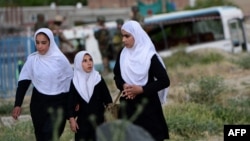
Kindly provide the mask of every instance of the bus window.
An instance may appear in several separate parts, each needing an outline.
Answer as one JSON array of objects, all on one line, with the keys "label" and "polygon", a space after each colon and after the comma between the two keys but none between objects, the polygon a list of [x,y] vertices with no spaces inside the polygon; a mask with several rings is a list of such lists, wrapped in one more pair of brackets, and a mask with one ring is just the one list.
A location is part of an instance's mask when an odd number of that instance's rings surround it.
[{"label": "bus window", "polygon": [[161,26],[158,24],[151,24],[153,25],[149,25],[145,27],[145,29],[152,41],[155,46],[156,50],[158,51],[166,49],[166,38],[165,38],[166,36],[162,30]]},{"label": "bus window", "polygon": [[223,28],[221,21],[222,20],[216,19],[209,19],[211,20],[206,20],[198,21],[193,24],[193,29],[194,29],[193,33],[199,35],[199,43],[203,43],[212,41],[216,41],[224,39]]},{"label": "bus window", "polygon": [[231,37],[232,42],[234,47],[237,47],[243,45],[244,41],[244,37],[242,29],[240,25],[240,21],[238,20],[233,20],[229,21],[229,26]]},{"label": "bus window", "polygon": [[189,44],[189,36],[191,36],[191,32],[190,27],[193,26],[189,23],[178,23],[180,24],[165,25],[164,28],[164,32],[166,33],[167,39],[167,44],[169,48],[179,47],[184,46]]},{"label": "bus window", "polygon": [[[214,13],[210,15],[208,15],[195,17],[191,17],[181,20],[176,20],[172,22],[163,22],[160,24],[155,24],[147,25],[147,30],[146,30],[153,41],[158,51],[161,50],[179,47],[200,44],[210,42],[212,42],[224,39],[224,34],[222,23],[219,17],[219,13]],[[207,18],[209,17],[214,17],[212,18]],[[162,29],[161,27],[160,25],[162,25]]]},{"label": "bus window", "polygon": [[[250,36],[246,36],[247,33],[242,29],[244,29],[242,21],[243,17],[243,14],[241,10],[235,7],[223,7],[214,7],[194,10],[190,10],[170,13],[166,13],[155,15],[145,18],[144,25],[148,28],[147,32],[154,43],[156,47],[157,51],[161,51],[161,56],[167,56],[172,49],[177,49],[179,47],[183,48],[187,51],[190,51],[202,48],[217,48],[225,50],[230,52],[232,51],[236,52],[246,49],[250,48],[250,44],[248,45],[246,38]],[[230,38],[232,41],[231,43]]]}]

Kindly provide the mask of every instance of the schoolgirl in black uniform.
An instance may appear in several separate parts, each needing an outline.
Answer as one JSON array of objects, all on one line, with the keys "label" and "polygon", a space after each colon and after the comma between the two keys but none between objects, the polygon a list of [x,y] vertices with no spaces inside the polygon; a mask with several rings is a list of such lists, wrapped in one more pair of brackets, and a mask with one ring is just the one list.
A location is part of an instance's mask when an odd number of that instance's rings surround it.
[{"label": "schoolgirl in black uniform", "polygon": [[[99,73],[99,72],[94,69],[93,64],[93,59],[89,52],[85,51],[81,51],[76,54],[74,61],[74,76],[70,88],[69,105],[68,103],[69,109],[68,108],[70,127],[73,132],[75,132],[75,141],[96,141],[96,127],[104,122],[104,108],[108,103],[112,103],[112,98],[110,94],[109,90],[104,80]],[[75,116],[75,109],[79,104],[79,108]],[[74,117],[77,116],[77,119]]]},{"label": "schoolgirl in black uniform", "polygon": [[[170,82],[165,66],[161,58],[156,51],[154,46],[150,38],[137,21],[130,20],[125,22],[122,27],[121,30],[124,47],[118,56],[114,69],[114,79],[116,83],[117,88],[121,90],[124,93],[120,99],[120,103],[124,103],[125,107],[120,110],[119,118],[130,120],[135,124],[143,128],[150,133],[151,136],[157,141],[162,141],[165,139],[169,139],[169,134],[167,124],[163,114],[162,106],[166,101],[167,93]],[[138,106],[143,106],[142,111],[138,112],[137,111]],[[137,114],[136,119],[131,118]]]},{"label": "schoolgirl in black uniform", "polygon": [[67,98],[71,81],[73,77],[73,70],[68,60],[59,49],[56,43],[55,43],[53,34],[51,30],[47,28],[39,28],[35,33],[34,39],[37,51],[29,55],[21,71],[20,76],[18,81],[18,85],[16,93],[16,97],[13,112],[12,110],[12,115],[14,119],[18,119],[21,113],[21,107],[26,92],[31,82],[34,87],[33,88],[32,95],[30,104],[30,108],[31,116],[34,128],[36,140],[39,141],[50,141],[53,139],[58,139],[63,132],[67,118],[66,115],[66,110]]}]

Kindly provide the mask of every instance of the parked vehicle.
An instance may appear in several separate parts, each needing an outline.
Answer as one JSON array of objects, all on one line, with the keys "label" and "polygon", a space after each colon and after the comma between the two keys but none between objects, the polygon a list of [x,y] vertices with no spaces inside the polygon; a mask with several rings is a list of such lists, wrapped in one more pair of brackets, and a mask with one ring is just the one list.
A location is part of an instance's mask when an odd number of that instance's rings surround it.
[{"label": "parked vehicle", "polygon": [[164,57],[169,56],[175,51],[180,48],[184,48],[187,52],[202,48],[218,48],[226,51],[235,53],[243,51],[250,51],[250,46],[248,42],[247,43],[246,33],[244,25],[244,17],[243,13],[241,9],[235,7],[221,6],[195,10],[191,10],[168,13],[160,14],[145,18],[144,27],[147,32],[151,38],[156,47],[157,51],[159,51],[160,55]]}]

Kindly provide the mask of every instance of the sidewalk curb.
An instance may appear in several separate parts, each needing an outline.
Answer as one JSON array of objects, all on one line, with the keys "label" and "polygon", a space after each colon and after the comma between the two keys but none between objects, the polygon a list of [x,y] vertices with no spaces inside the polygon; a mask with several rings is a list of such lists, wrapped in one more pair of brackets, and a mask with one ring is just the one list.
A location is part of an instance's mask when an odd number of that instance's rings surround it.
[{"label": "sidewalk curb", "polygon": [[31,120],[31,116],[29,115],[20,115],[18,119],[19,120],[14,120],[13,117],[10,116],[0,117],[0,127],[4,126],[9,127],[10,127],[15,124],[22,122],[29,121]]}]

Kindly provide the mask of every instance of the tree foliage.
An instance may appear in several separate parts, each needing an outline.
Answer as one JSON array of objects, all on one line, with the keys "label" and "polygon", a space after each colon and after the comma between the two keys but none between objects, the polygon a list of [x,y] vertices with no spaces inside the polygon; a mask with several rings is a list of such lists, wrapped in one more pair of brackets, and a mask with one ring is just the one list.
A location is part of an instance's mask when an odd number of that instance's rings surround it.
[{"label": "tree foliage", "polygon": [[196,0],[195,5],[194,7],[187,6],[185,9],[197,9],[210,7],[215,6],[236,6],[237,8],[237,5],[230,0]]}]

